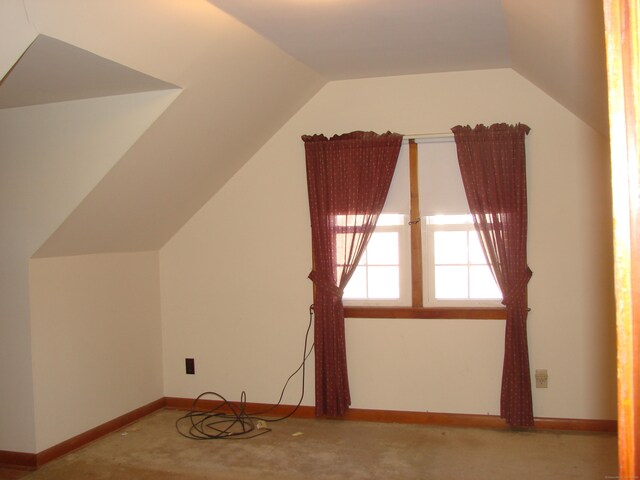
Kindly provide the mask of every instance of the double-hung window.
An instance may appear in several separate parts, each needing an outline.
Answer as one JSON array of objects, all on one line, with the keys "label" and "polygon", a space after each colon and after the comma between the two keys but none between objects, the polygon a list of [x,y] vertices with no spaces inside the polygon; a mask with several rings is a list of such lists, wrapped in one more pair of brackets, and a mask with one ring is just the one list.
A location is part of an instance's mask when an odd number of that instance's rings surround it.
[{"label": "double-hung window", "polygon": [[[413,141],[403,144],[389,194],[375,231],[359,264],[344,293],[345,316],[442,318],[504,318],[504,310],[501,305],[502,294],[487,263],[469,211],[457,161],[456,147],[452,137]],[[342,242],[339,234],[336,239],[338,253]]]}]

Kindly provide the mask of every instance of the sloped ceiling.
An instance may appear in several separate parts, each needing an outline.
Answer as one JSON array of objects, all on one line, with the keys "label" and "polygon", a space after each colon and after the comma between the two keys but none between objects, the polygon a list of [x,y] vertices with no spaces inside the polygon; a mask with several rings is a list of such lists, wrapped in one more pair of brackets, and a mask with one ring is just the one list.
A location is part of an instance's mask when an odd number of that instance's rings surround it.
[{"label": "sloped ceiling", "polygon": [[230,13],[327,78],[336,79],[511,67],[563,105],[603,135],[608,135],[604,29],[601,0],[399,0],[307,1],[275,0],[260,2],[249,0],[208,0]]},{"label": "sloped ceiling", "polygon": [[179,96],[75,209],[36,253],[36,257],[158,249],[230,178],[289,117],[320,89],[325,82],[320,76],[236,20],[204,0],[112,0],[108,2],[79,0],[24,0],[29,21],[39,33],[72,45],[136,71],[183,89]]},{"label": "sloped ceiling", "polygon": [[510,67],[509,48],[504,14],[500,0],[406,0],[306,1],[274,0],[263,2],[247,0],[209,0],[215,5],[233,15],[330,80],[424,73]]},{"label": "sloped ceiling", "polygon": [[608,137],[607,80],[603,8],[601,0],[503,0],[507,25],[512,68],[548,94],[601,134]]},{"label": "sloped ceiling", "polygon": [[56,39],[43,35],[38,35],[11,70],[0,83],[0,108],[10,108],[67,101],[125,94],[179,88],[174,85],[149,76]]},{"label": "sloped ceiling", "polygon": [[[182,87],[182,93],[41,247],[36,256],[53,256],[104,252],[154,250],[162,246],[231,177],[289,117],[331,79],[506,67],[512,67],[601,133],[607,134],[605,63],[601,6],[599,0],[388,0],[318,1],[272,0],[266,3],[249,0],[40,0],[6,0],[23,7],[32,31],[74,46],[166,84]],[[0,32],[5,46],[15,35],[7,38]]]}]

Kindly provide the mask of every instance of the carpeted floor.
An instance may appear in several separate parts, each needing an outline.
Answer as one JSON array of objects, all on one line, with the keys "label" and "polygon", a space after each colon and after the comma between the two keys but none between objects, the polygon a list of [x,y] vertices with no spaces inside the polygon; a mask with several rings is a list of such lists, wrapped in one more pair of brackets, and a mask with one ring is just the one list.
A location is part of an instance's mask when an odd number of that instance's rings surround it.
[{"label": "carpeted floor", "polygon": [[120,431],[109,435],[80,450],[52,462],[22,478],[26,480],[175,479],[195,480],[214,479],[302,479],[306,480],[363,479],[495,480],[500,479],[596,479],[601,480],[617,475],[617,440],[614,434],[593,434],[534,432],[515,432],[416,425],[385,424],[345,421],[291,419],[271,424],[272,432],[251,440],[230,440],[198,441],[183,438],[175,432],[174,423],[184,412],[161,410]]}]

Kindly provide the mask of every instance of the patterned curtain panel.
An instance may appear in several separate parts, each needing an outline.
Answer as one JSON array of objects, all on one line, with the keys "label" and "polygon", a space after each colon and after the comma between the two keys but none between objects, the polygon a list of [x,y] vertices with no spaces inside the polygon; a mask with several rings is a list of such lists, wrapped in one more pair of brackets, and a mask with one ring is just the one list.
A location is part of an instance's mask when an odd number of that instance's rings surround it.
[{"label": "patterned curtain panel", "polygon": [[352,276],[373,231],[387,195],[399,154],[402,136],[394,133],[353,132],[328,139],[323,135],[302,136],[305,146],[308,189],[312,236],[313,269],[309,276],[314,283],[315,322],[314,327],[316,416],[342,416],[350,404],[350,397],[347,370],[343,304],[342,299],[343,290]]},{"label": "patterned curtain panel", "polygon": [[476,229],[480,237],[485,255],[503,295],[503,303],[507,309],[506,332],[501,397],[501,415],[511,426],[533,426],[531,385],[527,338],[527,285],[532,273],[527,264],[527,210],[525,136],[530,130],[528,126],[521,124],[515,125],[495,124],[489,127],[480,124],[474,128],[458,126],[452,129],[457,147],[458,159],[465,191]]}]

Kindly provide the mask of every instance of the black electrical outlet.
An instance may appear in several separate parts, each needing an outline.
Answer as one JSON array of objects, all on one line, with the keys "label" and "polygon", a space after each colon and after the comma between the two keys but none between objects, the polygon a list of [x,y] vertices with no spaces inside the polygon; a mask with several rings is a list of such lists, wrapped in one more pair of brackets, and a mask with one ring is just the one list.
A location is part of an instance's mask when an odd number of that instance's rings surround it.
[{"label": "black electrical outlet", "polygon": [[195,363],[193,358],[186,358],[185,361],[186,370],[186,374],[195,374]]}]

